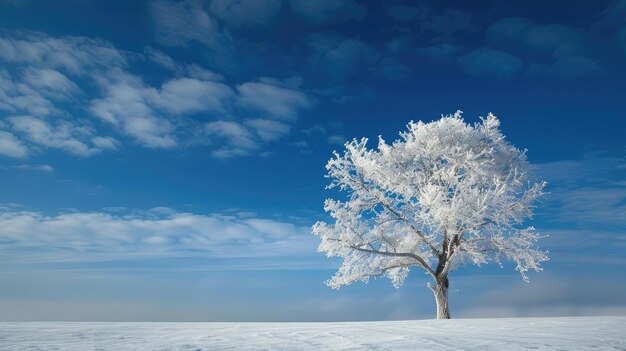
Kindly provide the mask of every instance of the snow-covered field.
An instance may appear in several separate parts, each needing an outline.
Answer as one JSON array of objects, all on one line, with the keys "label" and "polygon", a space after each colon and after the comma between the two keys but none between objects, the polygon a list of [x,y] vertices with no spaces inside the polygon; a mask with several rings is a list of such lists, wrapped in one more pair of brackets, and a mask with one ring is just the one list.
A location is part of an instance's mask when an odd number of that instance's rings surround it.
[{"label": "snow-covered field", "polygon": [[11,323],[0,323],[0,350],[209,350],[530,350],[626,350],[626,317],[569,317],[565,318],[531,318],[404,321],[384,322],[326,323],[83,323],[79,322]]}]

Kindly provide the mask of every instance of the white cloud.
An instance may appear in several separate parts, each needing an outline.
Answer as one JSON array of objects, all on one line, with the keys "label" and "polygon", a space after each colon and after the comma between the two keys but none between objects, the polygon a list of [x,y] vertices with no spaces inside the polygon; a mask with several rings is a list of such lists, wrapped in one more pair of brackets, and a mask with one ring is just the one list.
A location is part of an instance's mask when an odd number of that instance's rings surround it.
[{"label": "white cloud", "polygon": [[0,155],[18,158],[23,158],[28,155],[28,151],[25,145],[20,142],[14,135],[8,132],[4,131],[0,131]]},{"label": "white cloud", "polygon": [[27,64],[31,67],[42,67],[52,69],[62,69],[74,74],[87,74],[90,69],[97,68],[126,66],[126,58],[124,54],[105,41],[97,40],[84,37],[69,37],[53,38],[41,33],[30,32],[18,33],[17,38],[7,37],[0,37],[0,59],[12,63]]},{"label": "white cloud", "polygon": [[101,84],[105,90],[105,97],[91,102],[90,110],[96,116],[110,123],[124,133],[130,136],[139,144],[152,148],[169,148],[177,145],[173,135],[175,127],[170,121],[155,114],[152,108],[151,103],[158,94],[156,89],[145,86],[138,77],[122,73],[108,79]]},{"label": "white cloud", "polygon": [[216,121],[214,122],[210,122],[205,125],[205,132],[211,141],[216,139],[225,141],[226,145],[216,150],[211,153],[214,157],[223,159],[238,156],[246,156],[259,147],[259,145],[250,131],[239,123],[231,121]]},{"label": "white cloud", "polygon": [[25,82],[32,86],[44,91],[47,95],[51,95],[57,99],[63,99],[68,98],[77,93],[80,92],[80,88],[73,82],[64,75],[56,70],[44,68],[42,69],[34,69],[30,68],[26,73],[23,78]]},{"label": "white cloud", "polygon": [[[259,140],[240,122],[220,119],[233,113],[233,104],[252,110],[260,111],[266,116],[292,121],[296,118],[299,110],[313,105],[308,96],[300,91],[267,79],[256,82],[248,82],[237,86],[237,93],[224,83],[188,78],[177,78],[166,82],[158,89],[145,85],[139,77],[121,73],[114,79],[108,77],[102,85],[107,91],[105,98],[93,101],[91,107],[93,113],[112,124],[144,146],[155,148],[169,148],[178,145],[175,134],[181,123],[176,120],[182,116],[194,113],[209,113],[216,116],[218,120],[207,124],[202,135],[208,137],[211,145],[217,145],[216,140],[223,140],[227,145],[212,151],[213,155],[220,158],[249,155],[253,151],[259,148],[261,142],[273,141],[290,132],[290,126],[285,123],[261,119],[248,119],[246,125],[258,135]],[[193,122],[187,122],[194,126],[198,124]]]},{"label": "white cloud", "polygon": [[[106,42],[80,37],[49,38],[45,34],[30,32],[17,32],[10,36],[0,37],[0,60],[17,67],[11,70],[13,76],[5,71],[0,71],[0,109],[11,113],[6,118],[15,136],[26,151],[40,147],[60,149],[81,156],[89,156],[106,149],[112,149],[110,137],[98,136],[96,131],[88,121],[80,117],[76,117],[64,107],[69,100],[80,110],[82,90],[77,81],[83,79],[87,71],[97,72],[114,67],[126,67],[126,56]],[[107,139],[109,143],[103,143]]]},{"label": "white cloud", "polygon": [[213,81],[220,82],[224,80],[223,76],[217,73],[195,64],[184,64],[175,60],[167,54],[154,48],[149,46],[145,47],[143,52],[147,60],[152,62],[163,68],[164,68],[172,72],[178,77],[186,77],[206,81]]},{"label": "white cloud", "polygon": [[269,115],[280,119],[291,120],[295,119],[298,111],[312,106],[312,102],[307,95],[300,91],[287,87],[259,81],[260,82],[249,82],[238,85],[236,88],[239,94],[238,99],[238,103],[243,106],[263,112]]},{"label": "white cloud", "polygon": [[[164,52],[148,47],[141,53],[124,52],[103,41],[80,37],[51,38],[41,33],[17,32],[0,37],[0,61],[11,67],[11,71],[0,70],[0,111],[8,112],[12,122],[2,138],[3,156],[24,157],[43,148],[55,148],[82,156],[90,156],[106,150],[119,150],[123,139],[106,135],[113,131],[129,138],[138,145],[154,149],[164,149],[191,144],[198,135],[211,136],[211,141],[199,141],[215,148],[213,155],[224,157],[249,154],[258,150],[261,144],[273,141],[288,133],[300,110],[312,106],[311,97],[301,90],[302,78],[296,77],[281,81],[271,78],[260,78],[256,81],[241,83],[234,88],[225,82],[222,76],[196,64],[188,64],[177,61]],[[131,69],[136,62],[151,64],[164,69],[168,75],[159,83],[149,83]],[[180,3],[157,1],[153,10],[167,17],[158,11],[171,7],[189,14],[203,9],[198,3]],[[243,133],[233,134],[233,128],[222,128],[232,122],[250,135],[242,138]],[[208,120],[216,121],[199,134],[196,129]],[[268,117],[280,119],[287,122],[261,121]],[[251,110],[259,115],[250,117]],[[219,140],[226,144],[220,147]]]},{"label": "white cloud", "polygon": [[176,115],[203,112],[225,112],[224,102],[230,100],[234,94],[231,88],[222,83],[186,78],[173,79],[164,83],[160,89],[148,86],[138,77],[121,71],[119,74],[101,78],[101,84],[105,90],[105,98],[94,100],[91,104],[91,110],[95,115],[112,124],[131,137],[138,143],[151,148],[170,148],[178,145],[174,133],[177,127]]},{"label": "white cloud", "polygon": [[8,72],[0,71],[0,110],[6,111],[12,113],[26,113],[41,116],[49,115],[56,110],[52,102],[47,99],[34,87],[13,79]]},{"label": "white cloud", "polygon": [[148,60],[149,60],[164,68],[177,73],[181,72],[184,69],[182,64],[171,57],[165,53],[152,47],[148,46],[144,48],[144,54]]},{"label": "white cloud", "polygon": [[181,78],[168,81],[162,85],[160,93],[155,102],[170,112],[181,114],[182,113],[190,113],[202,111],[206,111],[225,112],[226,108],[223,104],[232,98],[234,94],[233,90],[228,86],[221,83],[188,78]]},{"label": "white cloud", "polygon": [[222,81],[225,79],[221,75],[212,71],[206,69],[196,64],[185,65],[185,70],[187,75],[191,78],[207,81]]},{"label": "white cloud", "polygon": [[246,125],[252,128],[263,141],[272,141],[280,138],[290,132],[290,126],[282,122],[272,120],[262,119],[253,119],[245,121]]},{"label": "white cloud", "polygon": [[31,116],[14,116],[8,118],[14,130],[25,135],[28,140],[36,144],[47,147],[61,149],[76,155],[85,157],[100,152],[100,149],[81,141],[93,135],[93,130],[86,126],[82,126],[60,119],[53,125],[41,119]]},{"label": "white cloud", "polygon": [[120,147],[120,143],[115,139],[111,137],[102,137],[99,136],[91,138],[91,143],[98,148],[102,150],[116,150]]},{"label": "white cloud", "polygon": [[[274,220],[254,217],[241,217],[219,214],[201,215],[189,213],[181,213],[171,210],[156,209],[149,211],[128,211],[124,214],[113,214],[105,212],[86,212],[68,213],[49,216],[35,212],[5,211],[0,213],[0,238],[4,259],[10,258],[14,263],[43,261],[55,257],[55,261],[91,260],[130,259],[148,256],[159,257],[200,255],[205,258],[237,258],[274,257],[314,255],[316,243],[308,228]],[[28,256],[16,257],[7,253],[23,252],[30,249]]]}]

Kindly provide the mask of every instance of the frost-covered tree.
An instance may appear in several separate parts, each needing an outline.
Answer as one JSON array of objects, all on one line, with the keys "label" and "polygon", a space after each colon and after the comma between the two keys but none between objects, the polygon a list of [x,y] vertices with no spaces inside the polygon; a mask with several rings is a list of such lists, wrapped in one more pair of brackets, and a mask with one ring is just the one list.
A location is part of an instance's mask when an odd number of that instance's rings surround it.
[{"label": "frost-covered tree", "polygon": [[326,166],[331,183],[327,188],[337,188],[347,194],[345,201],[326,199],[325,209],[333,219],[333,223],[319,222],[313,226],[313,233],[322,239],[317,251],[344,258],[339,270],[326,284],[336,289],[359,280],[367,283],[369,277],[384,276],[389,277],[396,288],[401,286],[412,267],[422,268],[431,277],[434,284],[427,284],[435,296],[438,320],[450,318],[448,303],[449,273],[462,265],[469,263],[479,265],[492,261],[499,263],[504,259],[513,261],[524,280],[529,281],[526,272],[531,269],[540,272],[540,262],[548,259],[546,253],[535,248],[540,237],[532,227],[522,227],[523,222],[532,216],[533,203],[541,194],[546,182],[534,182],[525,153],[509,143],[499,129],[500,121],[492,113],[474,125],[465,123],[459,112],[429,123],[410,122],[398,140],[389,145],[379,136],[378,149],[367,149],[367,138],[346,143],[343,155],[336,152]]}]

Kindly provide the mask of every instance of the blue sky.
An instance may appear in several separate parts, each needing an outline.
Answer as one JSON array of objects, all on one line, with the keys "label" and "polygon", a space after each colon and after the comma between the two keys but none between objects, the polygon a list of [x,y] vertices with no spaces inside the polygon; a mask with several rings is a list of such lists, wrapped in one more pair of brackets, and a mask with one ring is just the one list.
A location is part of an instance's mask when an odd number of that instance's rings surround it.
[{"label": "blue sky", "polygon": [[526,149],[539,177],[548,181],[548,195],[538,207],[532,225],[549,236],[540,245],[551,253],[544,272],[532,274],[527,285],[510,266],[468,267],[453,273],[450,301],[452,317],[625,314],[626,310],[626,113],[626,1],[528,3],[524,2],[451,2],[255,0],[174,1],[58,1],[0,0],[0,307],[2,320],[113,320],[286,321],[433,318],[435,305],[422,272],[415,270],[402,288],[395,290],[388,280],[380,279],[334,291],[323,284],[340,264],[315,252],[317,241],[309,227],[324,217],[323,199],[335,195],[325,189],[324,164],[345,141],[355,137],[394,139],[410,120],[432,120],[460,109],[468,122],[492,112],[501,119],[503,132],[515,146]]}]

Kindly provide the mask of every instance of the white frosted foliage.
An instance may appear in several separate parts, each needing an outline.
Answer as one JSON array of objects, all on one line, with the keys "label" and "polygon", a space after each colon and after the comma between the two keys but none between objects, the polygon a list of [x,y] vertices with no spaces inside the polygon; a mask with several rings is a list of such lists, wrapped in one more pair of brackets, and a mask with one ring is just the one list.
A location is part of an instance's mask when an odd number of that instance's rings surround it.
[{"label": "white frosted foliage", "polygon": [[529,270],[541,271],[540,262],[548,259],[546,252],[539,250],[536,243],[540,236],[532,227],[524,226],[524,222],[532,216],[533,204],[541,195],[546,182],[534,181],[525,152],[509,143],[499,129],[500,122],[492,113],[474,125],[465,123],[460,111],[430,123],[410,122],[397,140],[390,144],[379,138],[377,149],[368,149],[366,139],[348,141],[342,154],[336,152],[326,166],[331,183],[327,188],[337,188],[346,195],[342,200],[326,199],[325,209],[333,219],[328,222],[318,222],[313,227],[313,233],[322,239],[317,251],[343,258],[343,264],[327,284],[335,289],[359,280],[366,282],[372,276],[387,276],[397,288],[401,286],[412,266],[423,269],[441,284],[444,278],[447,290],[447,275],[460,265],[471,263],[479,265],[492,261],[512,260],[525,281]]}]

